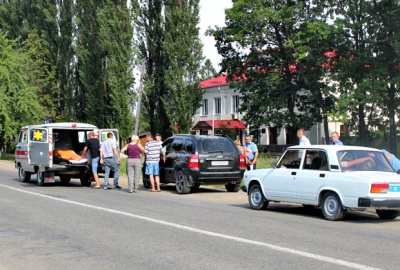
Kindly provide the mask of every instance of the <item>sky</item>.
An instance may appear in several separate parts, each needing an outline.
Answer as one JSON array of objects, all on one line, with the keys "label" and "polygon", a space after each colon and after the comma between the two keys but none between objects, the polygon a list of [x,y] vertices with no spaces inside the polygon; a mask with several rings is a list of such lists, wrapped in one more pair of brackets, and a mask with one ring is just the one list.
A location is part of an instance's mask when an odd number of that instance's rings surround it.
[{"label": "sky", "polygon": [[232,7],[232,0],[200,0],[200,37],[203,43],[203,54],[205,57],[210,59],[214,67],[218,72],[219,68],[219,64],[221,60],[221,56],[219,55],[215,46],[215,41],[213,37],[203,35],[210,25],[213,29],[216,25],[219,26],[225,26],[225,9]]}]

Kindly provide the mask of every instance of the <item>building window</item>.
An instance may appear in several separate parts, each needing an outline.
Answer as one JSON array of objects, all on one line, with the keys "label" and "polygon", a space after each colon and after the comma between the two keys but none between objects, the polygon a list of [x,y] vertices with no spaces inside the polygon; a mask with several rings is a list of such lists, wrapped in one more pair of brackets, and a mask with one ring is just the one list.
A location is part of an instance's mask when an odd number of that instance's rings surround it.
[{"label": "building window", "polygon": [[207,99],[203,99],[202,101],[201,114],[203,116],[209,115],[208,114],[208,101]]},{"label": "building window", "polygon": [[239,111],[240,99],[238,95],[234,96],[232,96],[232,113],[238,113]]},{"label": "building window", "polygon": [[214,98],[214,115],[220,115],[221,113],[221,98]]}]

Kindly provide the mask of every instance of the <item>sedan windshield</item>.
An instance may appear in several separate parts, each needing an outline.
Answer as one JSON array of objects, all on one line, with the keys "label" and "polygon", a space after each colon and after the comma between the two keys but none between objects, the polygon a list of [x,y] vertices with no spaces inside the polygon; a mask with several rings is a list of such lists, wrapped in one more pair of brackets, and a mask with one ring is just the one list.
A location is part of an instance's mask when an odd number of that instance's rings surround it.
[{"label": "sedan windshield", "polygon": [[357,150],[344,150],[342,151],[338,151],[337,154],[342,171],[381,171],[394,172],[394,171],[388,160],[382,152],[373,151]]}]

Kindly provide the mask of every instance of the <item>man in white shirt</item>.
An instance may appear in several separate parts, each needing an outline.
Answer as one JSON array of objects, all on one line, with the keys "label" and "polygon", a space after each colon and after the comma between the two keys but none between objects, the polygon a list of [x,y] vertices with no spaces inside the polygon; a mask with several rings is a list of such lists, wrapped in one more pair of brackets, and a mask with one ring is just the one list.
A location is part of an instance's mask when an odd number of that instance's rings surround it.
[{"label": "man in white shirt", "polygon": [[299,139],[299,145],[311,145],[310,141],[309,140],[305,135],[305,130],[303,129],[299,129],[297,132],[297,136]]},{"label": "man in white shirt", "polygon": [[109,133],[107,133],[107,140],[102,143],[100,150],[100,164],[104,164],[105,168],[104,183],[104,189],[106,190],[113,189],[109,185],[109,175],[111,170],[115,171],[114,172],[114,188],[122,188],[118,185],[119,175],[119,164],[122,162],[116,148],[116,142],[113,138],[114,136],[112,132]]}]

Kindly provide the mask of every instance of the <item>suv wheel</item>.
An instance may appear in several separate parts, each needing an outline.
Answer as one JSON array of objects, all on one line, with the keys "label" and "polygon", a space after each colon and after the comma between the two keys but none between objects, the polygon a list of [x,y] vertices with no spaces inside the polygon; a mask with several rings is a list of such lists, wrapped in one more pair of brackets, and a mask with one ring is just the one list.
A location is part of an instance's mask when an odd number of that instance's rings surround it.
[{"label": "suv wheel", "polygon": [[144,174],[142,179],[144,188],[148,189],[149,187],[150,189],[151,185],[150,181],[149,176]]},{"label": "suv wheel", "polygon": [[229,183],[225,185],[227,191],[230,192],[237,192],[239,191],[241,186],[241,182],[239,182],[235,184],[231,183]]},{"label": "suv wheel", "polygon": [[177,193],[180,194],[185,194],[190,193],[191,189],[190,187],[187,187],[187,178],[185,174],[180,170],[181,171],[177,171],[175,175],[176,189]]}]

